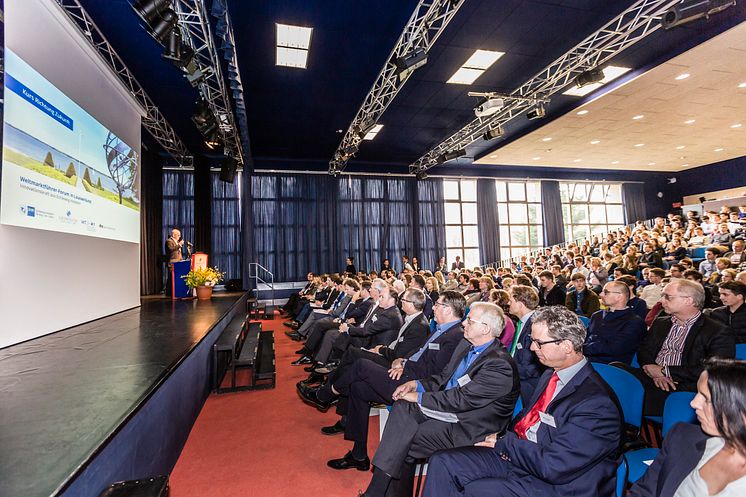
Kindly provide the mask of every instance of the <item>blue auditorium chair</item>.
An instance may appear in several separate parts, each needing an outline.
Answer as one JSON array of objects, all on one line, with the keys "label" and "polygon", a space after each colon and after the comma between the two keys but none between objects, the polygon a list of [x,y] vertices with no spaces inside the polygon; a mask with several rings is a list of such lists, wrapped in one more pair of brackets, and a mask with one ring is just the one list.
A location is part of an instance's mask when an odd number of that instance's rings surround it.
[{"label": "blue auditorium chair", "polygon": [[738,359],[742,360],[746,360],[746,343],[742,343],[740,344],[736,344],[736,349],[735,358]]},{"label": "blue auditorium chair", "polygon": [[644,388],[638,379],[630,373],[620,368],[606,364],[596,363],[591,363],[594,368],[615,393],[622,409],[625,423],[635,428],[638,434],[641,428],[643,415]]}]

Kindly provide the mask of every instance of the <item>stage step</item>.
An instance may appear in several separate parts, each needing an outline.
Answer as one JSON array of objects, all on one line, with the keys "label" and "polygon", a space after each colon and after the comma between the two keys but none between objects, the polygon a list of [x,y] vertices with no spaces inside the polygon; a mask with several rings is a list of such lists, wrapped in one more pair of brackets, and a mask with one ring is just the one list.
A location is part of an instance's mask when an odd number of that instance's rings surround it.
[{"label": "stage step", "polygon": [[274,388],[276,375],[275,351],[274,342],[274,335],[272,331],[266,331],[261,333],[259,342],[260,346],[255,369],[253,370],[254,384],[254,388]]},{"label": "stage step", "polygon": [[265,319],[273,320],[274,319],[275,307],[274,305],[265,305],[264,318]]}]

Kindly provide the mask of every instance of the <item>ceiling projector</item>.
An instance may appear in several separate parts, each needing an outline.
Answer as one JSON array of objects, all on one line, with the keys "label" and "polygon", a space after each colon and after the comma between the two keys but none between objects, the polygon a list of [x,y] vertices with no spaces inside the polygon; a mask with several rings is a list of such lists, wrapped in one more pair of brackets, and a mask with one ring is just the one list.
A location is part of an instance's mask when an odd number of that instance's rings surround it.
[{"label": "ceiling projector", "polygon": [[504,100],[501,98],[489,98],[479,105],[473,109],[476,117],[485,117],[490,116],[494,114],[504,106]]}]

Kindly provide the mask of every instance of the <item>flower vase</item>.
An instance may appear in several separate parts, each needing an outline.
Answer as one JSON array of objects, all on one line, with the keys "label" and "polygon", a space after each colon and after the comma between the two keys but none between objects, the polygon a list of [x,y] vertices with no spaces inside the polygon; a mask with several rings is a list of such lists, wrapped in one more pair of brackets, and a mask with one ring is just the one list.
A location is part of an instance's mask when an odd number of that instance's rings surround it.
[{"label": "flower vase", "polygon": [[207,300],[211,299],[213,290],[212,286],[203,285],[196,287],[197,300]]}]

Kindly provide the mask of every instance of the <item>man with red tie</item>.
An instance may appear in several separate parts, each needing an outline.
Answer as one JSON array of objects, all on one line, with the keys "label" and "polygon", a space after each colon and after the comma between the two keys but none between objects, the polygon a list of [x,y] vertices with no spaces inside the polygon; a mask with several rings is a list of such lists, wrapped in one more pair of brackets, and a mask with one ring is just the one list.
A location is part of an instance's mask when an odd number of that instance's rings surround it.
[{"label": "man with red tie", "polygon": [[561,306],[539,308],[532,317],[531,349],[548,369],[542,376],[532,397],[505,436],[491,434],[475,447],[466,447],[438,452],[431,457],[423,497],[481,496],[559,496],[597,497],[614,495],[622,428],[622,416],[616,397],[583,355],[582,348],[586,335],[585,328],[573,312]]}]

